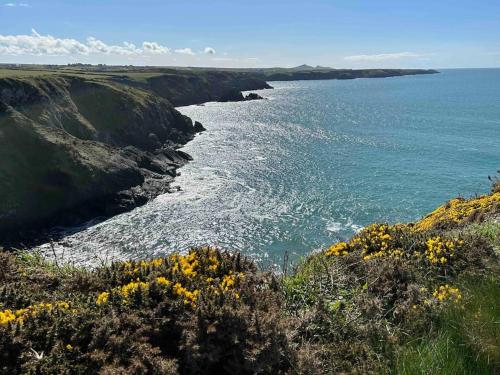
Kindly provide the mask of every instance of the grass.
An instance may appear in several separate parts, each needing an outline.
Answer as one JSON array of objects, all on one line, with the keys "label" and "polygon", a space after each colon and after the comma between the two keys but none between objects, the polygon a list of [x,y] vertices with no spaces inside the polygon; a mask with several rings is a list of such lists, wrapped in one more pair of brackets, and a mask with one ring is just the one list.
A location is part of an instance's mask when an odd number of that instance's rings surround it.
[{"label": "grass", "polygon": [[193,249],[187,254],[149,260],[119,262],[89,270],[47,261],[36,253],[20,252],[12,254],[0,252],[0,374],[70,373],[137,374],[255,374],[336,374],[500,374],[500,267],[497,254],[500,224],[495,218],[498,213],[495,205],[488,216],[472,214],[450,228],[443,229],[441,220],[436,222],[436,227],[420,232],[414,224],[376,224],[368,226],[345,243],[339,243],[302,259],[291,273],[281,276],[259,271],[251,261],[239,255],[208,248]]},{"label": "grass", "polygon": [[478,235],[484,238],[491,243],[497,254],[500,254],[500,219],[498,218],[494,220],[490,220],[480,224],[476,223],[470,225],[466,228],[465,232]]},{"label": "grass", "polygon": [[27,274],[32,274],[41,271],[49,275],[56,276],[66,279],[70,278],[76,274],[87,273],[88,271],[83,268],[74,266],[67,262],[62,261],[59,263],[55,257],[54,260],[49,260],[39,252],[35,250],[19,250],[16,254],[16,263],[18,264],[20,272],[23,272]]},{"label": "grass", "polygon": [[0,69],[0,78],[22,78],[37,77],[58,74],[58,72],[46,70],[38,70],[18,69]]},{"label": "grass", "polygon": [[453,306],[443,311],[437,318],[427,334],[417,340],[413,340],[403,346],[397,357],[395,373],[403,375],[420,374],[466,375],[471,374],[496,374],[500,369],[500,284],[497,277],[491,277],[480,280],[468,279],[462,283],[461,288],[467,293],[467,302],[460,306]]},{"label": "grass", "polygon": [[[466,302],[459,306],[453,306],[443,311],[437,316],[429,330],[421,337],[406,344],[398,354],[394,372],[401,375],[412,374],[447,374],[454,375],[465,374],[500,374],[500,281],[498,277],[499,268],[497,263],[492,265],[492,271],[481,277],[467,277],[459,282],[459,286],[464,292],[466,296]],[[500,249],[500,223],[497,218],[480,223],[473,223],[462,229],[453,231],[456,234],[467,234],[481,237],[491,244],[497,255]]]},{"label": "grass", "polygon": [[49,76],[75,76],[75,75],[90,79],[98,79],[109,76],[109,74],[105,74],[81,71],[68,71],[56,69],[25,69],[27,68],[19,69],[0,69],[0,79],[7,78],[20,78],[24,79],[29,78],[43,78]]}]

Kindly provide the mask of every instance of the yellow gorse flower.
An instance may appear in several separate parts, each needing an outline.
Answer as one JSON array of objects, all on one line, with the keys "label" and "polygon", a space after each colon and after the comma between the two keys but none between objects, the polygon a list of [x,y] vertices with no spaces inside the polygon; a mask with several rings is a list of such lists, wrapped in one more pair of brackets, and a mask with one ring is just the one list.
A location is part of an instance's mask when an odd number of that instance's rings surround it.
[{"label": "yellow gorse flower", "polygon": [[138,275],[142,271],[150,269],[155,269],[161,267],[164,263],[164,258],[155,258],[157,259],[146,260],[142,260],[138,262],[130,261],[126,261],[122,263],[123,270],[124,274],[129,276]]},{"label": "yellow gorse flower", "polygon": [[446,285],[442,285],[437,288],[433,293],[433,297],[436,298],[437,301],[442,302],[449,300],[453,301],[454,303],[458,303],[462,298],[461,291],[457,288],[450,287],[447,283]]},{"label": "yellow gorse flower", "polygon": [[119,293],[126,299],[132,294],[138,291],[143,290],[147,290],[149,286],[149,283],[140,281],[138,278],[136,281],[133,281],[121,287]]},{"label": "yellow gorse flower", "polygon": [[328,256],[334,256],[347,255],[349,251],[349,245],[345,242],[339,242],[329,247],[325,254]]},{"label": "yellow gorse flower", "polygon": [[199,295],[199,290],[190,291],[179,283],[175,283],[173,287],[173,293],[177,295],[184,298],[184,303],[192,305],[193,307],[196,306],[196,301]]},{"label": "yellow gorse flower", "polygon": [[197,275],[197,271],[199,264],[199,260],[197,259],[197,255],[195,251],[190,251],[188,255],[184,256],[175,254],[170,257],[174,261],[174,265],[172,268],[173,273],[179,272],[188,277],[194,277]]},{"label": "yellow gorse flower", "polygon": [[436,227],[443,223],[449,223],[458,224],[469,218],[476,212],[486,212],[490,211],[500,204],[500,192],[489,195],[485,195],[470,199],[456,198],[451,200],[446,204],[441,206],[415,224],[414,229],[417,231],[425,231]]},{"label": "yellow gorse flower", "polygon": [[159,285],[166,286],[168,286],[172,283],[164,277],[158,277],[157,276],[156,281]]},{"label": "yellow gorse flower", "polygon": [[[12,322],[13,323],[23,324],[24,320],[31,318],[35,318],[41,314],[45,312],[52,313],[58,311],[69,311],[70,307],[69,303],[64,301],[58,301],[53,303],[42,303],[34,305],[31,305],[25,308],[19,309],[15,311],[9,310],[0,311],[0,325],[5,325]],[[75,310],[71,310],[71,312],[75,312]]]},{"label": "yellow gorse flower", "polygon": [[455,250],[463,244],[462,240],[457,241],[444,239],[439,236],[429,238],[426,242],[426,249],[425,253],[426,257],[431,263],[444,265],[452,258],[455,256]]},{"label": "yellow gorse flower", "polygon": [[375,258],[384,257],[401,258],[404,254],[402,249],[394,246],[394,239],[391,234],[391,230],[403,228],[403,225],[390,226],[386,224],[381,224],[375,223],[365,228],[348,242],[338,242],[327,249],[325,253],[328,256],[337,256],[346,255],[355,250],[360,250],[364,260],[367,261]]},{"label": "yellow gorse flower", "polygon": [[107,302],[109,298],[109,292],[103,292],[98,295],[96,302],[97,305],[101,305],[107,303]]},{"label": "yellow gorse flower", "polygon": [[[120,263],[125,276],[135,275],[139,274],[143,277],[150,277],[142,282],[138,277],[126,284],[101,293],[97,296],[96,304],[100,305],[108,302],[109,298],[113,296],[122,303],[128,303],[131,296],[138,292],[145,292],[144,296],[147,298],[152,282],[159,286],[171,288],[172,296],[182,298],[185,304],[194,307],[201,291],[197,289],[192,290],[188,289],[189,285],[199,285],[202,290],[209,290],[216,293],[221,290],[225,292],[230,292],[239,298],[239,294],[234,291],[236,280],[244,277],[244,273],[233,274],[231,270],[228,275],[220,275],[219,271],[221,264],[219,252],[215,248],[205,247],[198,250],[191,250],[185,255],[173,254],[168,257],[139,262],[129,261]],[[167,279],[168,274],[171,280]]]},{"label": "yellow gorse flower", "polygon": [[7,309],[9,310],[0,311],[0,325],[6,325],[11,322],[16,320],[16,316],[12,311],[12,310]]},{"label": "yellow gorse flower", "polygon": [[[410,259],[416,260],[425,259],[434,264],[443,266],[456,256],[456,252],[459,251],[464,242],[460,240],[448,239],[437,236],[424,239],[420,236],[415,237],[415,231],[411,225],[401,224],[392,225],[375,223],[368,226],[358,233],[349,242],[338,242],[328,248],[324,253],[328,256],[337,256],[346,255],[350,253],[359,252],[363,260],[368,261],[379,258]],[[411,244],[407,244],[407,236],[411,237]],[[411,250],[405,251],[407,245],[411,246]]]}]

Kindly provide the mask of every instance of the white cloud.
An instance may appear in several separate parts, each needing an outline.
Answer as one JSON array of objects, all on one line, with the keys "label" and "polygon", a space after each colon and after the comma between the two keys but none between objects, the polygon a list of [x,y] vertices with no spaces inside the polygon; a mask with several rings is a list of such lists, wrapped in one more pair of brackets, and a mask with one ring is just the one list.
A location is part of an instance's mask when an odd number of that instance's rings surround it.
[{"label": "white cloud", "polygon": [[[0,33],[0,60],[10,63],[64,64],[77,62],[94,64],[99,63],[114,65],[132,64],[137,65],[191,65],[195,62],[201,66],[245,66],[249,65],[254,66],[259,59],[232,56],[221,52],[219,55],[215,48],[207,46],[196,50],[188,47],[170,48],[154,40],[136,41],[136,43],[116,41],[112,42],[93,36],[80,39],[72,38],[63,38],[38,32],[32,28],[32,32],[20,35],[9,35]],[[2,6],[0,2],[0,10]]]},{"label": "white cloud", "polygon": [[175,52],[180,54],[191,55],[195,55],[195,54],[192,50],[191,48],[183,48],[181,49],[175,49]]},{"label": "white cloud", "polygon": [[204,53],[207,54],[216,54],[216,53],[215,49],[210,47],[206,47],[204,50]]},{"label": "white cloud", "polygon": [[87,40],[87,44],[90,49],[90,53],[99,53],[119,55],[136,55],[140,54],[144,51],[137,48],[133,43],[125,42],[121,45],[108,45],[100,40],[90,36]]},{"label": "white cloud", "polygon": [[[124,56],[155,55],[160,55],[169,53],[170,49],[156,42],[150,42],[146,41],[142,43],[142,49],[131,43],[126,41],[118,45],[108,44],[94,37],[88,37],[85,42],[81,42],[75,39],[63,38],[57,38],[50,35],[42,35],[32,28],[32,33],[28,35],[0,35],[0,54],[5,55],[25,55],[48,56],[77,55],[87,55],[94,54]],[[178,51],[185,54],[194,54],[191,49],[187,48]]]},{"label": "white cloud", "polygon": [[18,55],[22,54],[39,55],[55,55],[78,54],[88,54],[90,50],[88,46],[74,39],[65,39],[55,38],[50,35],[42,36],[33,29],[31,35],[0,35],[0,54]]},{"label": "white cloud", "polygon": [[417,58],[427,56],[425,55],[419,54],[411,52],[402,52],[398,53],[375,54],[371,55],[358,55],[348,56],[344,57],[345,60],[354,61],[369,61],[374,62],[379,61],[396,60],[408,58]]},{"label": "white cloud", "polygon": [[144,41],[142,47],[143,45],[143,50],[149,52],[153,54],[165,54],[170,53],[170,49],[155,42],[150,42]]}]

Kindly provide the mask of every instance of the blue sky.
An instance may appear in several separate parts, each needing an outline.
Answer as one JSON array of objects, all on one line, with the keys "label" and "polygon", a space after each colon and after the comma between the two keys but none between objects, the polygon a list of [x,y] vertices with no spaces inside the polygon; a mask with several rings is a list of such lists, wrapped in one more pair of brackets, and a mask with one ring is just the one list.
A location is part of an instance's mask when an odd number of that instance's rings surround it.
[{"label": "blue sky", "polygon": [[432,0],[409,1],[403,0],[320,0],[298,1],[223,0],[135,1],[128,0],[108,1],[0,0],[0,62],[33,63],[70,63],[74,62],[149,65],[227,66],[242,67],[294,66],[304,63],[342,68],[393,67],[418,67],[441,68],[466,67],[500,67],[500,0]]}]

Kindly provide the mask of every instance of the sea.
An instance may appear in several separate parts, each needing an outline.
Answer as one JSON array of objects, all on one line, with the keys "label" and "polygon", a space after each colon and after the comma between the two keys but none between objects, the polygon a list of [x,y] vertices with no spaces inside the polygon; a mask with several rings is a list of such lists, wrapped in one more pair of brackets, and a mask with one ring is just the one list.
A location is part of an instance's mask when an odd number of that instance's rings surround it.
[{"label": "sea", "polygon": [[141,207],[101,222],[92,221],[79,228],[62,228],[67,235],[61,241],[41,246],[40,250],[48,256],[63,257],[72,263],[93,265],[125,258],[139,259],[163,256],[172,252],[185,252],[191,247],[209,245],[243,253],[265,267],[279,267],[285,261],[295,262],[303,256],[349,237],[372,222],[398,223],[417,220],[452,197],[461,196],[467,197],[488,192],[491,185],[487,177],[500,168],[500,69],[441,70],[439,74],[370,79],[269,82],[273,89],[256,91],[264,100],[229,103],[209,103],[178,108],[182,113],[203,124],[206,130],[181,149],[195,159],[179,170],[181,174],[174,182],[181,190],[160,196]]}]

